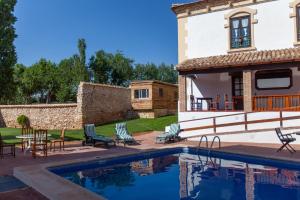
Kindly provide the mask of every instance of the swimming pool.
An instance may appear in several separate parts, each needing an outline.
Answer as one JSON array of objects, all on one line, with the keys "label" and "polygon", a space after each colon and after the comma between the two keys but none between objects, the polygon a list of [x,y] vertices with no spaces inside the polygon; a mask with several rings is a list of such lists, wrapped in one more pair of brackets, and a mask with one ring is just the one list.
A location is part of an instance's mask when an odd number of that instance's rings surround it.
[{"label": "swimming pool", "polygon": [[247,200],[251,199],[260,200],[267,200],[300,199],[300,165],[297,163],[266,159],[255,157],[224,153],[215,151],[210,152],[209,157],[207,151],[201,150],[182,148],[171,149],[103,160],[98,160],[82,163],[50,168],[50,171],[66,179],[108,199],[137,200],[173,199],[179,199],[186,200],[190,199],[209,200],[227,199],[234,200]]}]

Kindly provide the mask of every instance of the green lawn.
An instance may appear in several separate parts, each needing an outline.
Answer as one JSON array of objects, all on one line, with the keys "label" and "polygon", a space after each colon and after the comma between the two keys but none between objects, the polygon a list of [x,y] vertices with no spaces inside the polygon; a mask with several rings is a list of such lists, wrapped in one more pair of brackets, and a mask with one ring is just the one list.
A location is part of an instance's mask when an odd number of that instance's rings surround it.
[{"label": "green lawn", "polygon": [[[129,132],[133,133],[134,134],[147,131],[164,131],[165,126],[169,125],[178,121],[177,116],[165,116],[167,117],[163,117],[154,119],[138,119],[126,121]],[[21,130],[16,128],[0,128],[0,132],[5,142],[10,143],[18,143],[19,141],[16,137],[16,136],[21,134]],[[112,124],[108,124],[96,127],[97,132],[110,137],[113,136],[114,132],[115,123],[110,123]],[[83,130],[67,130],[66,133],[66,139],[71,140],[82,140],[83,138]],[[49,131],[49,134],[50,132],[52,138],[58,138],[61,131],[57,130]]]}]

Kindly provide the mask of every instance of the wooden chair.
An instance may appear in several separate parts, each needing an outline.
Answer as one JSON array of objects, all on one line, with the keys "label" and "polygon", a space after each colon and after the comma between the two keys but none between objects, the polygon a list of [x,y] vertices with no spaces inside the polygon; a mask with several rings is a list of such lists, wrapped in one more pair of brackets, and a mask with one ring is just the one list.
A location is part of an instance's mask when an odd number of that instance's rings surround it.
[{"label": "wooden chair", "polygon": [[216,111],[219,110],[220,100],[220,95],[217,95],[215,101],[212,101],[210,104],[210,110]]},{"label": "wooden chair", "polygon": [[[21,131],[21,134],[22,136],[33,135],[34,131],[33,132],[33,128],[29,127],[23,127]],[[28,144],[28,140],[24,139],[22,139],[21,142],[22,148],[22,152],[24,152],[26,145],[27,142]]]},{"label": "wooden chair", "polygon": [[60,137],[59,139],[55,139],[50,141],[50,152],[51,150],[55,151],[56,147],[56,143],[59,143],[59,148],[60,152],[63,148],[64,151],[65,134],[65,129],[64,127],[61,131]]},{"label": "wooden chair", "polygon": [[38,151],[42,151],[44,155],[44,157],[47,157],[48,143],[48,131],[46,130],[35,130],[34,133],[34,135],[32,143],[32,154],[33,158],[36,158],[36,152]]},{"label": "wooden chair", "polygon": [[[0,134],[0,157],[1,159],[5,156],[3,155],[10,155],[14,157],[15,157],[15,144],[8,144],[4,143],[3,138],[2,140],[1,132]],[[5,148],[10,148],[10,153],[7,153],[5,154],[4,151]]]},{"label": "wooden chair", "polygon": [[235,104],[233,100],[229,101],[228,95],[226,94],[225,93],[224,99],[225,111],[231,110],[235,110],[234,109]]},{"label": "wooden chair", "polygon": [[278,137],[282,144],[282,146],[276,151],[279,152],[283,149],[285,148],[292,154],[296,152],[296,150],[291,146],[290,145],[291,142],[295,142],[296,140],[297,139],[291,136],[293,135],[289,134],[284,134],[282,133],[280,128],[276,128],[275,130]]}]

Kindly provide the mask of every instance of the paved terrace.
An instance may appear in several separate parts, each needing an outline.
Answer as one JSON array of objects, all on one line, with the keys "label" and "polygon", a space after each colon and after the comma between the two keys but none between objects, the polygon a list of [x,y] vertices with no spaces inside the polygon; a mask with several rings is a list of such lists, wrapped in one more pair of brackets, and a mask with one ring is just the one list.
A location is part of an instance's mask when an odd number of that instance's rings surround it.
[{"label": "paved terrace", "polygon": [[[100,157],[106,155],[123,155],[131,153],[137,153],[143,150],[152,149],[168,148],[178,146],[197,146],[199,143],[185,141],[180,143],[161,145],[163,144],[155,144],[155,136],[160,133],[156,132],[152,132],[151,133],[147,133],[134,137],[141,142],[141,145],[129,146],[125,147],[121,144],[115,148],[106,149],[99,147],[95,148],[87,146],[83,147],[80,142],[70,142],[66,143],[65,151],[50,152],[47,158],[39,157],[37,159],[33,159],[30,153],[25,154],[21,152],[19,148],[17,150],[17,154],[16,158],[8,157],[0,161],[0,188],[1,190],[1,177],[12,176],[14,167],[34,165],[53,162],[62,161],[99,156]],[[242,143],[244,144],[228,143],[222,143],[221,151],[243,154],[253,155],[286,160],[296,161],[300,162],[300,147],[296,145],[294,146],[299,152],[292,155],[289,152],[285,151],[278,153],[276,151],[280,145],[260,144]],[[0,190],[0,196],[0,200],[14,199],[15,200],[43,200],[47,199],[39,193],[31,188],[26,186],[13,190],[9,190],[4,192]]]}]

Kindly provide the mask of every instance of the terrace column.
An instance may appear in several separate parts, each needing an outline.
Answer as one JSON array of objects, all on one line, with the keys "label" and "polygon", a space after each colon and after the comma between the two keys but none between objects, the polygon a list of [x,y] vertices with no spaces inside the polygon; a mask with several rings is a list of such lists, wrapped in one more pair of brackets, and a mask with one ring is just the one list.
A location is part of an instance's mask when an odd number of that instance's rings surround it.
[{"label": "terrace column", "polygon": [[186,77],[187,76],[179,75],[178,81],[179,89],[179,112],[185,112],[187,109],[187,98],[186,91],[187,93],[186,88]]},{"label": "terrace column", "polygon": [[247,112],[252,112],[253,108],[252,107],[252,74],[250,70],[246,70],[248,71],[243,71],[243,90],[244,94],[243,98],[244,104],[244,111]]}]

